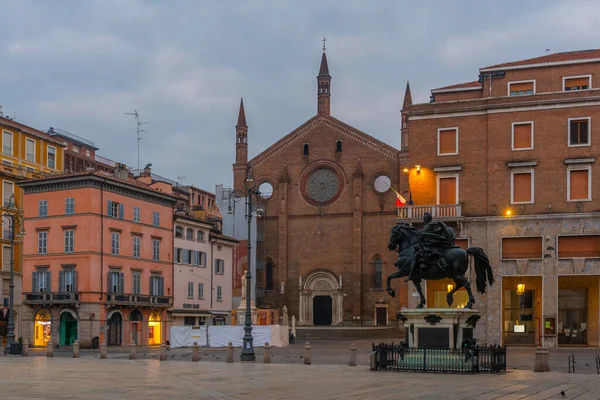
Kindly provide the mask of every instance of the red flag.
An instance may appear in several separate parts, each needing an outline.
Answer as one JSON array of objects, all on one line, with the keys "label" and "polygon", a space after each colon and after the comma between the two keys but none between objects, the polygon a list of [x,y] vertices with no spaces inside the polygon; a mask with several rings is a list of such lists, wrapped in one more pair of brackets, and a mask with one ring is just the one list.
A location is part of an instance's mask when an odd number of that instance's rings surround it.
[{"label": "red flag", "polygon": [[405,205],[406,201],[406,199],[397,192],[396,193],[396,207],[401,207]]}]

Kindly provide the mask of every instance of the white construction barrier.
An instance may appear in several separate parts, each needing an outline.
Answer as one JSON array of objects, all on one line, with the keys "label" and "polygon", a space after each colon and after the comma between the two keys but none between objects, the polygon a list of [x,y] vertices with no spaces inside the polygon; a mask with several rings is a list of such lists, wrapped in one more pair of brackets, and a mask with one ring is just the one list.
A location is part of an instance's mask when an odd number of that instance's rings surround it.
[{"label": "white construction barrier", "polygon": [[207,326],[172,326],[170,329],[170,348],[187,347],[192,347],[194,342],[197,342],[199,346],[208,346],[207,335]]},{"label": "white construction barrier", "polygon": [[[289,336],[288,327],[283,327],[279,325],[271,325],[269,326],[253,326],[252,331],[253,343],[254,347],[263,347],[266,341],[273,347],[281,347],[289,345]],[[226,347],[231,341],[234,347],[243,347],[244,326],[209,326],[208,330],[209,334],[209,347]]]}]

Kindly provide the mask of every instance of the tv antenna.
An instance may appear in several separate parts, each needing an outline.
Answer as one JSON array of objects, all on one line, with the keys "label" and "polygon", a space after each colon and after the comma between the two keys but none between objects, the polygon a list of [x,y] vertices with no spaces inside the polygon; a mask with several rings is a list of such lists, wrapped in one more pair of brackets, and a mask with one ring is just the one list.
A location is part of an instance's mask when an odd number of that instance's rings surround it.
[{"label": "tv antenna", "polygon": [[140,135],[143,133],[147,133],[149,132],[142,129],[142,125],[148,124],[150,122],[142,122],[141,123],[139,114],[137,110],[133,110],[135,111],[132,113],[125,112],[127,113],[124,114],[128,115],[132,115],[136,119],[136,123],[137,145],[137,167],[138,173],[140,170],[140,140],[144,139],[146,139]]}]

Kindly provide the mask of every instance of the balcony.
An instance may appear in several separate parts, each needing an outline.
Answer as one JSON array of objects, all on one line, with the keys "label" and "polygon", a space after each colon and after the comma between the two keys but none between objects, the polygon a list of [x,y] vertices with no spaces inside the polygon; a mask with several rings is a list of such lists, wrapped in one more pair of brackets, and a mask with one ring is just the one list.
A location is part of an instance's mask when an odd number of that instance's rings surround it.
[{"label": "balcony", "polygon": [[112,305],[137,306],[171,307],[171,296],[155,296],[135,294],[108,293],[107,296],[107,304]]},{"label": "balcony", "polygon": [[42,304],[48,305],[59,304],[79,304],[79,292],[28,292],[24,293],[25,297],[23,304],[27,304],[31,305]]},{"label": "balcony", "polygon": [[445,221],[459,221],[463,219],[461,212],[461,204],[446,204],[442,205],[404,206],[399,209],[399,219],[409,222],[414,222],[423,221],[424,216],[426,213],[430,213],[433,219]]}]

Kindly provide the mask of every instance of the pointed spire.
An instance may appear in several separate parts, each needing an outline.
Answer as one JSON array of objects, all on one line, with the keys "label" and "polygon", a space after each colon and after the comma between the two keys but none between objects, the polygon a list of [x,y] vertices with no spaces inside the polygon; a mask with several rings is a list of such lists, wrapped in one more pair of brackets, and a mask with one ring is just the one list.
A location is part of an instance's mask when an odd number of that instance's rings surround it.
[{"label": "pointed spire", "polygon": [[323,52],[322,58],[319,71],[319,77],[324,76],[330,77],[327,60],[326,54],[327,53]]},{"label": "pointed spire", "polygon": [[241,98],[240,106],[239,111],[237,126],[242,126],[247,127],[245,113],[243,101],[243,98]]},{"label": "pointed spire", "polygon": [[410,88],[409,81],[407,81],[403,105],[403,109],[405,109],[412,105],[412,98]]}]

